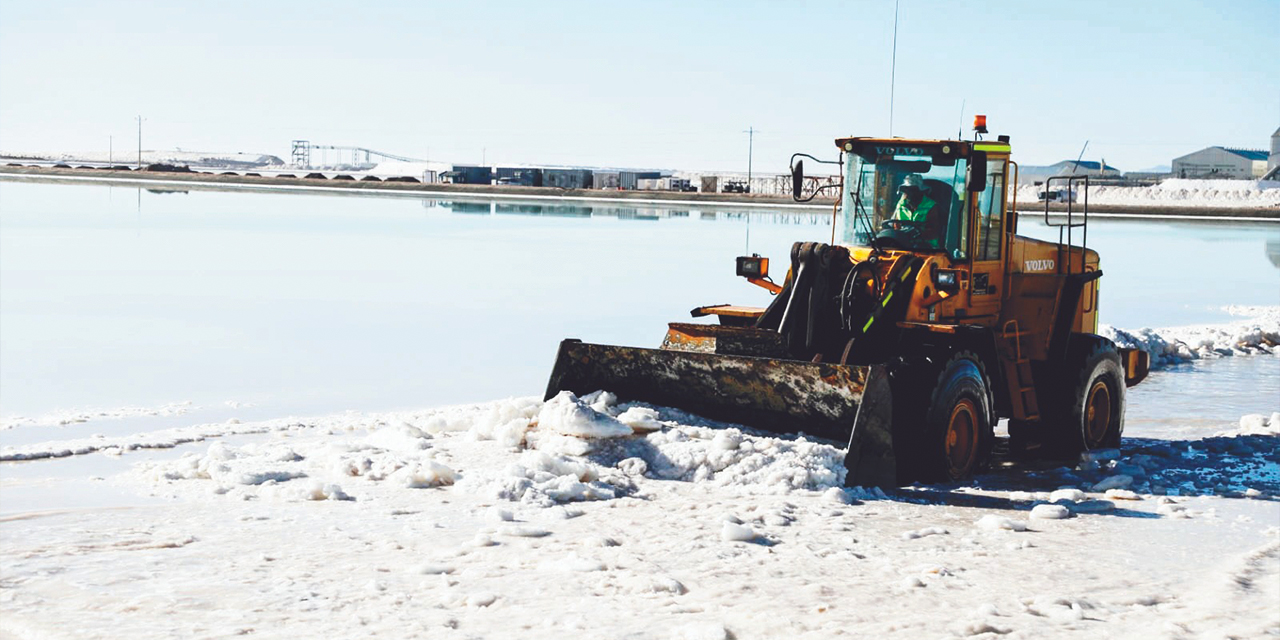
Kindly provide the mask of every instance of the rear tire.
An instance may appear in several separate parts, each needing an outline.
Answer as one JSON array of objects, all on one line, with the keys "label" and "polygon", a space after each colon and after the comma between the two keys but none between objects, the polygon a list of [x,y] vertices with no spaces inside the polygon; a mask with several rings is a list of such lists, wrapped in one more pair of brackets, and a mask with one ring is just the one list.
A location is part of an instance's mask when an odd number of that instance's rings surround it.
[{"label": "rear tire", "polygon": [[993,438],[992,400],[988,380],[980,360],[971,352],[959,352],[947,361],[937,379],[928,403],[925,420],[920,465],[925,480],[943,482],[964,480],[985,469],[989,461]]},{"label": "rear tire", "polygon": [[1058,417],[1049,425],[1053,443],[1051,454],[1057,457],[1073,457],[1084,451],[1119,447],[1124,424],[1125,404],[1124,372],[1119,355],[1113,343],[1105,338],[1089,335],[1072,336],[1062,377],[1066,395],[1053,410]]}]

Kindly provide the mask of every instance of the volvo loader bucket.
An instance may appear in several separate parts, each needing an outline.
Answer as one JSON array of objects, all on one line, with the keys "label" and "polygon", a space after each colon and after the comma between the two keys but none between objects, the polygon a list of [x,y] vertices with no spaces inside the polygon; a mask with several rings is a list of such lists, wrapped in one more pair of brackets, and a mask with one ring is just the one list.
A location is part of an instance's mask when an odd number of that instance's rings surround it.
[{"label": "volvo loader bucket", "polygon": [[899,486],[891,436],[892,400],[887,374],[882,366],[839,365],[751,355],[727,355],[716,352],[624,347],[584,343],[575,339],[563,340],[546,391],[547,400],[565,389],[579,395],[605,389],[626,400],[669,406],[709,418],[781,434],[800,433],[848,444],[846,485],[852,486]]}]

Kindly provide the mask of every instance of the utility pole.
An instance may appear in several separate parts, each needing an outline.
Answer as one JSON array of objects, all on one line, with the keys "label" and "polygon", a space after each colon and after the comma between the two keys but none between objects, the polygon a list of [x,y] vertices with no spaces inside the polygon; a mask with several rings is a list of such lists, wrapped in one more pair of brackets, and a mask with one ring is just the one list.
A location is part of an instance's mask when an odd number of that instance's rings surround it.
[{"label": "utility pole", "polygon": [[749,126],[749,130],[743,131],[749,135],[748,175],[747,188],[748,193],[750,193],[751,182],[752,178],[753,141],[754,133],[754,128]]},{"label": "utility pole", "polygon": [[138,135],[137,167],[140,170],[142,166],[142,115],[137,115]]}]

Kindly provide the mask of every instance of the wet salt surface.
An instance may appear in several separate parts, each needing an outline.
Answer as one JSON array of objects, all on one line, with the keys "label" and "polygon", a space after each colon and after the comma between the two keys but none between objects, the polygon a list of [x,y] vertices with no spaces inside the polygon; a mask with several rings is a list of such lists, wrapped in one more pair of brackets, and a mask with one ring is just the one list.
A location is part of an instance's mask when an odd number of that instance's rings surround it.
[{"label": "wet salt surface", "polygon": [[[20,513],[56,510],[81,510],[129,507],[167,502],[163,499],[138,491],[136,486],[120,483],[119,477],[138,464],[154,464],[174,460],[190,452],[207,448],[208,442],[195,442],[167,449],[151,449],[128,452],[122,455],[92,454],[45,460],[0,463],[0,516]],[[218,441],[235,446],[266,440],[267,434],[218,437]]]},{"label": "wet salt surface", "polygon": [[266,419],[277,417],[269,408],[234,409],[219,407],[203,407],[193,406],[188,413],[181,415],[136,415],[111,419],[96,419],[68,424],[22,424],[0,431],[0,441],[6,446],[10,446],[57,440],[66,440],[98,436],[125,436],[137,433],[182,427],[205,423],[209,424]]},{"label": "wet salt surface", "polygon": [[[482,199],[423,200],[222,192],[150,192],[144,189],[0,182],[0,418],[43,416],[89,409],[152,408],[190,401],[189,422],[116,419],[68,425],[63,435],[128,432],[131,424],[186,424],[432,406],[526,394],[543,386],[557,345],[563,337],[657,347],[667,321],[686,319],[693,306],[726,302],[764,306],[771,297],[732,275],[732,257],[751,251],[771,256],[774,279],[782,279],[792,241],[828,239],[826,215],[706,206],[673,207],[495,202]],[[1229,304],[1275,305],[1280,283],[1280,225],[1097,221],[1090,224],[1090,245],[1103,255],[1102,322],[1131,329],[1229,320],[1220,308]],[[1019,231],[1032,236],[1057,236],[1028,214]],[[1187,269],[1187,256],[1215,255],[1215,269]],[[0,443],[28,442],[41,437],[11,429],[0,432]],[[1232,273],[1232,287],[1222,287],[1219,273]]]},{"label": "wet salt surface", "polygon": [[1127,390],[1125,437],[1176,439],[1203,437],[1233,425],[1242,414],[1266,414],[1280,409],[1280,356],[1259,356],[1255,357],[1232,357],[1179,364],[1153,373],[1141,384]]}]

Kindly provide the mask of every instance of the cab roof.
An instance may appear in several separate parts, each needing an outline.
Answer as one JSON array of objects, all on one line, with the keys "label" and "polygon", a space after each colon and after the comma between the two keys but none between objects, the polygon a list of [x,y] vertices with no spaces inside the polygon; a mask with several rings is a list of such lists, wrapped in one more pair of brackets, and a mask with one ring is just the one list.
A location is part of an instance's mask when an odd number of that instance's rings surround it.
[{"label": "cab roof", "polygon": [[1008,142],[978,140],[974,141],[931,139],[855,137],[835,138],[835,145],[842,150],[870,158],[886,155],[939,155],[951,157],[967,157],[974,151],[984,151],[989,153],[1010,154],[1011,148]]}]

